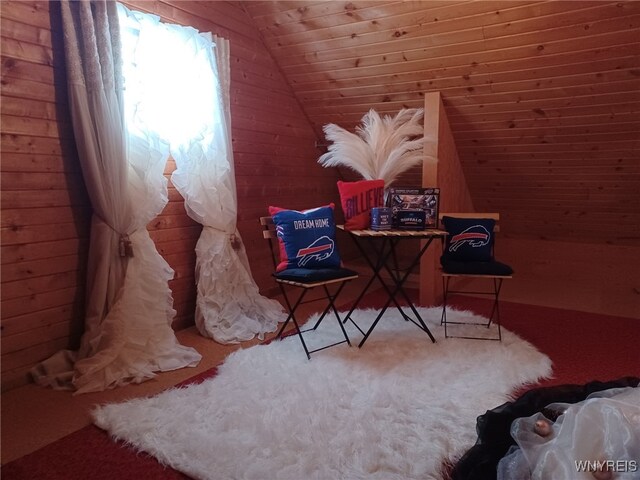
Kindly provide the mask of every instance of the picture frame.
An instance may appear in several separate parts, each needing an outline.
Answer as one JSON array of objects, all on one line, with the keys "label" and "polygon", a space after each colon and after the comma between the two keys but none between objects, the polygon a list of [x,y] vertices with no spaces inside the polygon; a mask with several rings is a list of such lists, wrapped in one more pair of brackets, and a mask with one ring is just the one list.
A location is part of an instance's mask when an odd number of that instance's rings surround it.
[{"label": "picture frame", "polygon": [[[440,189],[435,187],[390,187],[387,192],[387,205],[392,211],[392,222],[394,228],[405,229],[434,229],[438,227],[439,198]],[[421,225],[423,216],[417,212],[424,212],[424,223]],[[409,220],[406,224],[404,219]],[[416,218],[419,223],[416,225]]]}]

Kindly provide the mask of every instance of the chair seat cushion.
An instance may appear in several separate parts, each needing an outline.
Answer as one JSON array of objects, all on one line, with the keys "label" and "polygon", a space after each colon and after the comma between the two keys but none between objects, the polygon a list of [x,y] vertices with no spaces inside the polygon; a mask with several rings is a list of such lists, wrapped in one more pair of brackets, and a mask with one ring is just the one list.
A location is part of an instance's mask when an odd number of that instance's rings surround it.
[{"label": "chair seat cushion", "polygon": [[315,268],[311,269],[307,268],[290,268],[273,274],[277,279],[294,281],[302,283],[313,283],[343,278],[356,275],[358,273],[351,270],[343,268]]},{"label": "chair seat cushion", "polygon": [[488,275],[507,276],[513,274],[513,269],[508,265],[494,260],[490,261],[459,261],[450,259],[446,254],[441,257],[441,264],[445,273],[456,274],[481,275]]}]

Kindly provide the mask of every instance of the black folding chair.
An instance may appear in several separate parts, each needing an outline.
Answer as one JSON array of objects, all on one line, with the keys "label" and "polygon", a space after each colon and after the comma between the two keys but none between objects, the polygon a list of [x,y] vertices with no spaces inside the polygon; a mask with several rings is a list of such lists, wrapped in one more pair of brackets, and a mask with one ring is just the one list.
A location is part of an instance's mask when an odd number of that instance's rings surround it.
[{"label": "black folding chair", "polygon": [[[351,344],[336,307],[335,303],[338,296],[348,282],[358,278],[358,273],[342,268],[322,268],[324,269],[311,270],[307,276],[301,276],[298,271],[296,276],[286,270],[272,274],[281,291],[289,313],[276,338],[281,338],[288,324],[292,320],[295,326],[295,332],[299,337],[308,359],[312,353],[344,343]],[[344,337],[344,340],[311,350],[308,348],[302,333],[316,330],[331,309],[334,313]],[[313,327],[301,331],[295,312],[301,304],[326,299],[328,304]],[[268,240],[270,250],[273,263],[275,269],[277,265],[277,236],[272,217],[260,217],[260,223],[263,227],[263,237]],[[306,301],[303,301],[307,293],[316,287],[320,287],[324,294],[322,297]],[[302,291],[293,304],[289,298],[285,286],[298,288]],[[331,283],[337,285],[337,290],[332,294],[328,287]]]},{"label": "black folding chair", "polygon": [[[499,299],[503,281],[512,278],[512,270],[508,265],[495,261],[495,241],[493,237],[491,247],[491,260],[486,262],[470,262],[466,265],[458,264],[454,270],[448,270],[445,265],[442,270],[443,290],[443,308],[441,318],[441,324],[445,329],[445,338],[464,338],[502,341],[499,303]],[[490,316],[487,323],[478,323],[456,322],[447,319],[447,309],[448,299],[451,294],[485,295],[494,298]],[[497,337],[469,336],[458,336],[449,334],[447,327],[452,324],[479,325],[489,328],[493,322],[497,325]],[[475,213],[442,213],[438,216],[442,222],[444,216],[449,217],[468,219],[478,218],[495,220],[493,235],[499,231],[499,213]],[[451,282],[467,279],[486,280],[491,282],[491,287],[486,290],[461,290],[451,288]]]}]

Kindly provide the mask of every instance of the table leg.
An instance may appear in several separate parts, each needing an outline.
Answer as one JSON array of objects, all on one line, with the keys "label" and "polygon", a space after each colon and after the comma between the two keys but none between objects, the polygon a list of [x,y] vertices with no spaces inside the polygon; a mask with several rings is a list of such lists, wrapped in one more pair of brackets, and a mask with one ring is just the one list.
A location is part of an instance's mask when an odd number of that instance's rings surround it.
[{"label": "table leg", "polygon": [[[363,232],[350,232],[357,248],[369,266],[373,274],[343,319],[343,324],[349,319],[364,336],[358,346],[362,347],[388,308],[389,308],[393,303],[404,319],[413,323],[426,333],[435,344],[436,342],[426,323],[421,317],[412,300],[403,288],[406,281],[419,262],[421,258],[432,242],[434,238],[444,239],[445,233],[435,230],[432,235],[403,234],[402,232],[377,233]],[[366,333],[354,322],[351,316],[370,288],[376,278],[377,278],[387,295],[387,300]],[[396,251],[399,240],[408,238],[422,238],[426,241],[407,269],[400,269]],[[402,296],[415,316],[415,319],[405,313],[397,298],[398,294]],[[360,241],[364,238],[368,238],[374,252],[369,255]],[[388,272],[394,285],[386,283],[381,274],[383,267]],[[379,249],[375,239],[382,238],[382,242]],[[390,261],[394,261],[395,269],[390,265]]]},{"label": "table leg", "polygon": [[[386,288],[389,298],[360,343],[358,347],[362,347],[377,324],[392,302],[395,302],[404,318],[411,321],[428,334],[433,343],[436,343],[436,340],[414,306],[413,303],[404,290],[403,286],[409,276],[420,260],[420,259],[431,243],[434,238],[429,238],[412,262],[403,275],[395,275],[386,264],[386,260],[390,255],[385,256],[385,266],[389,272],[395,284],[395,288],[392,293]],[[406,315],[399,306],[395,298],[398,293],[402,294],[416,317],[417,321]],[[394,241],[391,238],[390,248],[395,256],[395,248],[399,240]]]},{"label": "table leg", "polygon": [[[434,238],[429,238],[419,252],[405,272],[401,279],[400,276],[391,276],[396,282],[396,289],[393,293],[394,297],[399,291],[404,297],[419,323],[419,327],[425,331],[429,336],[433,343],[437,342],[434,337],[421,317],[415,307],[413,303],[404,290],[403,286],[410,274],[415,268],[426,251],[432,242]],[[405,316],[406,319],[413,321],[410,317]]]},{"label": "table leg", "polygon": [[[391,297],[393,302],[403,317],[406,317],[400,305],[392,294],[388,286],[380,274],[382,268],[386,268],[390,273],[393,281],[393,274],[389,271],[388,262],[389,257],[393,256],[395,260],[395,243],[393,238],[384,238],[383,240],[381,250],[376,250],[374,239],[370,239],[371,244],[379,260],[377,265],[374,270],[374,274],[384,289],[387,295]],[[388,242],[389,248],[388,252],[385,255],[385,246]]]},{"label": "table leg", "polygon": [[[378,279],[387,294],[392,298],[390,289],[383,280],[380,275],[380,271],[385,265],[388,257],[392,251],[391,247],[385,254],[387,242],[391,243],[389,238],[384,237],[380,251],[376,248],[372,238],[371,242],[378,259],[375,265],[358,240],[353,237],[355,243],[361,254],[373,272],[373,275],[352,305],[350,310],[343,320],[343,324],[349,319],[364,336],[364,332],[355,323],[351,318],[351,314],[353,313],[368,290],[375,280]],[[396,306],[404,316],[404,313],[397,301],[393,300]]]}]

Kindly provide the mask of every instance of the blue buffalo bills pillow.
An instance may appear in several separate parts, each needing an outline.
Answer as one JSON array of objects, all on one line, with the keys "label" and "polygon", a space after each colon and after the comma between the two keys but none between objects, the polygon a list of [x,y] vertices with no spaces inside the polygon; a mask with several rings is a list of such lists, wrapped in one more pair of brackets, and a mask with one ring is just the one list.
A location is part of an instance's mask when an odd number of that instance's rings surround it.
[{"label": "blue buffalo bills pillow", "polygon": [[296,268],[316,269],[325,268],[336,268],[340,266],[340,258],[335,239],[336,230],[333,212],[334,204],[302,211],[288,210],[277,207],[269,207],[269,211],[273,219],[280,247],[280,263],[276,268],[276,272]]},{"label": "blue buffalo bills pillow", "polygon": [[442,219],[443,225],[448,234],[445,244],[445,250],[442,255],[444,261],[449,260],[467,262],[471,261],[482,262],[487,262],[493,259],[492,251],[495,220],[486,218],[460,218],[445,216]]}]

